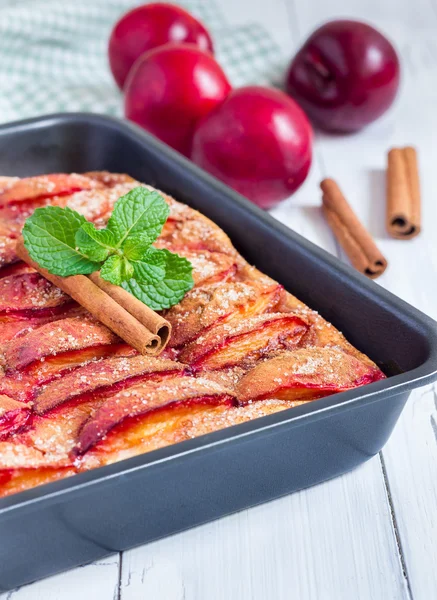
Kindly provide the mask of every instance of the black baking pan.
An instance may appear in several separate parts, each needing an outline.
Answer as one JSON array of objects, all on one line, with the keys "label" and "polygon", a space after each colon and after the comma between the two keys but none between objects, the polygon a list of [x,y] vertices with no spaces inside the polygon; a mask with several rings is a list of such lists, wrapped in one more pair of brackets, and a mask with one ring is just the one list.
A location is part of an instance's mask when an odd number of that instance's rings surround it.
[{"label": "black baking pan", "polygon": [[116,119],[89,114],[61,114],[0,126],[0,175],[30,176],[42,173],[105,170],[127,173],[166,192],[197,209],[218,223],[228,234],[243,256],[333,323],[357,347],[376,361],[390,377],[372,384],[158,450],[64,480],[41,486],[0,500],[0,590],[7,590],[28,582],[185,529],[337,476],[364,462],[380,450],[390,434],[412,389],[437,379],[437,323],[301,237],[138,128]]}]

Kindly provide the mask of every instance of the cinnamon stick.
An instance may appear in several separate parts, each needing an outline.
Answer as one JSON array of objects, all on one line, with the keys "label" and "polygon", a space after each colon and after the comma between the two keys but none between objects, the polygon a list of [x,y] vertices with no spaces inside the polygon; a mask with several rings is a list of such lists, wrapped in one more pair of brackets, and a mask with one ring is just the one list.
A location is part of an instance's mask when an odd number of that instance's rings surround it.
[{"label": "cinnamon stick", "polygon": [[418,235],[421,229],[421,202],[418,163],[416,150],[411,147],[391,149],[388,154],[387,177],[387,220],[386,225],[388,233],[393,237],[399,239],[410,239]]},{"label": "cinnamon stick", "polygon": [[[131,314],[126,308],[132,306],[125,298],[124,307],[107,292],[102,289],[87,276],[83,275],[76,275],[68,277],[61,277],[50,273],[31,259],[24,245],[23,239],[21,238],[17,241],[16,252],[19,257],[51,282],[73,298],[77,302],[90,312],[93,316],[142,354],[157,355],[163,350],[169,338],[171,329],[169,322],[166,331],[164,326],[168,323],[144,305],[145,309],[142,314],[136,304],[134,310],[135,314]],[[161,331],[161,335],[158,335],[157,331]],[[113,285],[108,282],[108,287]]]},{"label": "cinnamon stick", "polygon": [[365,275],[373,279],[379,277],[385,270],[388,263],[379,250],[370,234],[364,227],[348,203],[334,179],[324,179],[320,185],[323,192],[323,201],[322,208],[327,221],[354,267]]},{"label": "cinnamon stick", "polygon": [[130,314],[133,316],[155,335],[159,336],[162,347],[165,347],[171,335],[171,325],[168,321],[151,309],[145,304],[121,287],[112,284],[102,278],[98,272],[94,272],[88,276],[91,281],[112,298]]}]

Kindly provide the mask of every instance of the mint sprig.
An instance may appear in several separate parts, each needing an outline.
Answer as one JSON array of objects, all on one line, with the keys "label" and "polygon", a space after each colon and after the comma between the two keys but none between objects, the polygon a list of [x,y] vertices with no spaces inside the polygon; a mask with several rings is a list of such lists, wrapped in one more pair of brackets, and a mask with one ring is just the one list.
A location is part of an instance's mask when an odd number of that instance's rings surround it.
[{"label": "mint sprig", "polygon": [[[148,256],[148,261],[134,261],[134,277],[122,283],[122,287],[131,293],[154,310],[159,310],[159,307],[176,305],[187,291],[193,287],[192,270],[192,265],[187,259],[165,249],[161,250],[150,248],[153,254]],[[154,277],[152,271],[152,262],[156,260],[156,267],[164,271],[163,277]]]},{"label": "mint sprig", "polygon": [[112,232],[105,230],[97,230],[94,224],[89,222],[85,222],[76,233],[75,238],[76,247],[82,252],[88,255],[93,261],[104,261],[110,254],[116,246],[116,239]]},{"label": "mint sprig", "polygon": [[41,266],[53,274],[65,277],[76,274],[89,274],[99,269],[99,263],[94,260],[89,253],[84,252],[76,247],[75,237],[82,225],[87,223],[86,219],[78,213],[68,208],[52,207],[37,208],[32,216],[28,218],[24,226],[23,233],[25,245],[31,257]]},{"label": "mint sprig", "polygon": [[134,276],[134,267],[124,256],[114,255],[110,255],[101,267],[100,274],[102,278],[116,285],[120,285]]},{"label": "mint sprig", "polygon": [[111,232],[117,240],[117,247],[121,247],[128,238],[139,234],[148,236],[152,242],[158,237],[169,215],[169,208],[163,198],[158,192],[150,191],[143,187],[137,187],[131,191],[115,203],[112,214],[107,224],[107,230]]},{"label": "mint sprig", "polygon": [[51,273],[64,277],[79,274],[89,274],[100,269],[101,277],[116,285],[120,285],[154,310],[161,310],[177,304],[194,285],[191,263],[185,258],[166,250],[154,248],[152,244],[160,234],[169,214],[168,205],[160,194],[143,187],[137,187],[118,200],[105,229],[98,229],[77,212],[70,209],[50,206],[39,208],[26,220],[23,230],[24,244],[32,259]]}]

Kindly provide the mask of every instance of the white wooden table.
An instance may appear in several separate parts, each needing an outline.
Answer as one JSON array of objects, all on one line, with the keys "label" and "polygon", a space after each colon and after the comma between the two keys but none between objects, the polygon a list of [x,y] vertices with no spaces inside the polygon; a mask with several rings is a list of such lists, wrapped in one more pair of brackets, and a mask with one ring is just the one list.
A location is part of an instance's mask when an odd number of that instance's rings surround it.
[{"label": "white wooden table", "polygon": [[[2,595],[0,600],[141,600],[381,600],[400,599],[429,600],[437,599],[437,388],[429,386],[413,393],[391,438],[381,454],[353,472],[335,480],[197,528]],[[350,17],[367,20],[385,30],[398,47],[403,59],[403,89],[396,107],[384,118],[360,134],[346,137],[317,136],[313,171],[300,192],[274,212],[275,216],[314,242],[343,258],[320,213],[318,183],[323,176],[336,177],[361,218],[373,233],[391,265],[378,283],[437,319],[437,243],[435,237],[437,206],[435,177],[437,161],[437,109],[437,0],[220,0],[229,23],[237,25],[257,21],[270,32],[287,58],[316,25],[333,17]],[[389,146],[414,143],[419,149],[424,205],[424,233],[418,238],[407,242],[388,239],[383,229],[385,155]]]}]

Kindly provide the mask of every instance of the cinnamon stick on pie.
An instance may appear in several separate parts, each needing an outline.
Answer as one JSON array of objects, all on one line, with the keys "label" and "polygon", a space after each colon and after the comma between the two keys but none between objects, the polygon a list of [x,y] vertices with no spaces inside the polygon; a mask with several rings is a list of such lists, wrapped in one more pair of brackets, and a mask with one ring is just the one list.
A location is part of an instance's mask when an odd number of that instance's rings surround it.
[{"label": "cinnamon stick on pie", "polygon": [[377,247],[372,237],[359,220],[345,198],[336,182],[332,179],[324,179],[320,185],[323,192],[323,201],[322,208],[327,221],[354,267],[365,275],[373,279],[379,277],[385,270],[388,263]]},{"label": "cinnamon stick on pie", "polygon": [[160,343],[161,351],[165,347],[170,337],[171,331],[171,326],[169,322],[131,294],[121,287],[112,284],[102,278],[98,272],[94,272],[88,276],[91,281],[107,294],[148,329],[152,333],[160,338]]},{"label": "cinnamon stick on pie", "polygon": [[387,231],[393,237],[399,239],[411,239],[420,233],[421,227],[421,206],[419,176],[416,150],[411,147],[391,149],[388,154],[387,179]]},{"label": "cinnamon stick on pie", "polygon": [[23,239],[21,238],[17,241],[16,254],[52,283],[69,295],[108,328],[142,354],[157,355],[163,350],[169,339],[171,332],[171,324],[123,289],[101,279],[96,272],[89,277],[84,275],[76,275],[68,277],[62,277],[51,274],[31,259],[24,245]]}]

